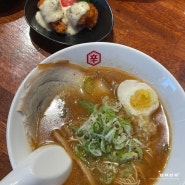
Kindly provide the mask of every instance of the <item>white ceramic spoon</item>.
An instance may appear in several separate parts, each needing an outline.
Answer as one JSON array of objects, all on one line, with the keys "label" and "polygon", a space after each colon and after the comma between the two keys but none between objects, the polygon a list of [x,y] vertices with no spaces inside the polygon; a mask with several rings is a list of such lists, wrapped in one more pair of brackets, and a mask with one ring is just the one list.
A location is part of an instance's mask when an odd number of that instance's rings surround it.
[{"label": "white ceramic spoon", "polygon": [[67,153],[61,146],[55,145],[47,145],[41,147],[34,151],[12,171],[5,177],[0,181],[0,185],[59,185],[63,184],[69,175],[71,171],[72,165],[72,161],[68,154]]}]

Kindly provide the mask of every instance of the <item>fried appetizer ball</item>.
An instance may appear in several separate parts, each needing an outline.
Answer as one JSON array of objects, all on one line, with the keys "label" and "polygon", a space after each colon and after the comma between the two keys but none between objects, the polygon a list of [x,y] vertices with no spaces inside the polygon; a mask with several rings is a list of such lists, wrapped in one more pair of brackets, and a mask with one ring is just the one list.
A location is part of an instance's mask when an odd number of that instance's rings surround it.
[{"label": "fried appetizer ball", "polygon": [[[89,9],[81,16],[79,20],[78,20],[76,25],[73,25],[74,28],[86,28],[90,30],[96,25],[98,18],[98,11],[95,6],[91,3],[88,3]],[[62,19],[61,17],[61,19],[57,20],[54,22],[49,22],[48,25],[54,30],[58,33],[62,34],[66,33],[67,28],[68,30],[68,24],[70,23],[66,22],[64,23]],[[43,4],[45,0],[39,0],[37,4],[38,9],[42,4]]]},{"label": "fried appetizer ball", "polygon": [[37,4],[37,8],[38,8],[43,4],[45,0],[39,0]]},{"label": "fried appetizer ball", "polygon": [[[61,34],[65,33],[66,29],[67,29],[67,25],[60,19],[54,22],[51,22],[49,23],[50,27],[58,33],[62,33]],[[43,4],[45,0],[39,0],[37,4],[38,9],[42,4]]]},{"label": "fried appetizer ball", "polygon": [[61,33],[61,34],[65,33],[66,29],[67,29],[67,25],[61,20],[58,20],[58,21],[50,23],[50,25],[57,33]]},{"label": "fried appetizer ball", "polygon": [[98,12],[96,8],[92,3],[88,3],[90,7],[90,9],[83,15],[82,16],[79,21],[78,20],[77,26],[80,26],[88,28],[90,30],[96,25],[98,18]]}]

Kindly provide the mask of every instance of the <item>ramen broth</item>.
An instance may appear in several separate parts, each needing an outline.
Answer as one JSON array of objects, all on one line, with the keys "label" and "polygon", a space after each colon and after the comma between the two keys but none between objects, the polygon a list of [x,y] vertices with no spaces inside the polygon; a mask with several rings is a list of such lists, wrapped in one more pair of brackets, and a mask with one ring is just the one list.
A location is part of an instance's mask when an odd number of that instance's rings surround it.
[{"label": "ramen broth", "polygon": [[[123,81],[129,79],[137,79],[137,78],[127,73],[117,69],[106,67],[95,67],[83,68],[83,71],[80,66],[75,66],[84,72],[84,81],[82,87],[78,89],[72,86],[67,86],[63,88],[59,94],[58,93],[44,112],[40,114],[38,121],[37,139],[33,147],[35,148],[50,143],[56,143],[60,144],[53,136],[53,130],[58,130],[61,135],[74,153],[74,149],[78,142],[75,142],[74,127],[78,128],[89,118],[90,114],[85,108],[79,105],[79,100],[86,100],[92,102],[95,104],[101,104],[104,97],[109,97],[109,99],[117,100],[116,93],[118,85]],[[142,159],[129,161],[124,164],[114,166],[117,172],[113,179],[109,183],[110,185],[123,184],[121,185],[128,184],[153,185],[160,176],[163,171],[169,155],[170,137],[169,123],[165,112],[161,103],[160,104],[159,108],[152,114],[150,118],[154,123],[156,127],[155,133],[145,137],[145,132],[141,131],[141,135],[137,134],[137,119],[129,116],[127,117],[131,122],[134,128],[134,135],[139,141],[143,143],[145,147],[142,147],[143,155]],[[90,172],[97,185],[104,184],[103,179],[106,174],[106,171],[102,171],[103,167],[101,161],[101,157],[90,157],[85,165],[90,169]],[[82,170],[75,160],[73,160],[73,166],[71,174],[65,183],[65,185],[85,185],[90,184],[85,173]],[[47,71],[47,66],[43,65],[43,69]],[[98,176],[102,175],[101,180]],[[95,164],[96,168],[92,166]],[[98,165],[98,169],[96,169]]]}]

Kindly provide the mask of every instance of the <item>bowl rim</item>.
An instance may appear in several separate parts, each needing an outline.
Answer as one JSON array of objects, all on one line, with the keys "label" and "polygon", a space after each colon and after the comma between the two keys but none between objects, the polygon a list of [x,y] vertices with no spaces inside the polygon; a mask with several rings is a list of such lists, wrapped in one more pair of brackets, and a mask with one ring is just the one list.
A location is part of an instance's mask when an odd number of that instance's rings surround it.
[{"label": "bowl rim", "polygon": [[[148,61],[149,59],[151,63],[159,68],[164,72],[175,85],[178,91],[177,90],[178,95],[182,97],[182,102],[183,106],[185,102],[185,93],[182,87],[172,74],[161,64],[157,61],[148,55],[134,48],[120,44],[114,43],[100,42],[96,42],[94,43],[85,43],[76,45],[69,47],[68,47],[57,52],[44,59],[41,63],[49,62],[62,53],[69,52],[74,49],[81,49],[85,47],[91,46],[93,49],[93,47],[98,46],[99,48],[106,47],[118,47],[121,49],[130,50],[128,51],[133,52],[137,54],[138,55],[142,55],[142,57],[147,58]],[[11,115],[13,111],[13,105],[15,104],[17,99],[19,95],[19,93],[25,82],[35,69],[35,67],[26,77],[22,82],[19,87],[13,99],[8,116],[7,127],[6,133],[6,137],[8,153],[12,167],[14,168],[17,166],[13,158],[13,152],[11,146],[10,136],[11,132],[10,133],[11,125]],[[172,146],[173,144],[173,138],[172,139]],[[185,108],[182,109],[185,110]],[[167,162],[169,163],[170,161]],[[168,168],[168,163],[167,165]],[[173,137],[173,133],[172,136]]]}]

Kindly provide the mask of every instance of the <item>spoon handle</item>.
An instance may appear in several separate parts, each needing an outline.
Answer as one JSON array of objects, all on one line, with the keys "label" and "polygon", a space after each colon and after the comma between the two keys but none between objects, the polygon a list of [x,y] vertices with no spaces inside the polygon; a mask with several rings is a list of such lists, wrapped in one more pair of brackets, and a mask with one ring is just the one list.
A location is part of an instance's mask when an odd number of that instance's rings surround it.
[{"label": "spoon handle", "polygon": [[66,180],[69,175],[71,171],[72,165],[72,161],[65,150],[60,146],[54,145],[47,145],[41,147],[34,151],[4,178],[0,181],[0,185],[61,185]]},{"label": "spoon handle", "polygon": [[16,168],[12,171],[0,181],[0,185],[26,185],[24,184],[28,185],[32,185],[36,182],[33,182],[34,177],[33,179],[31,172],[30,174],[29,170],[23,168],[17,167],[19,168]]}]

